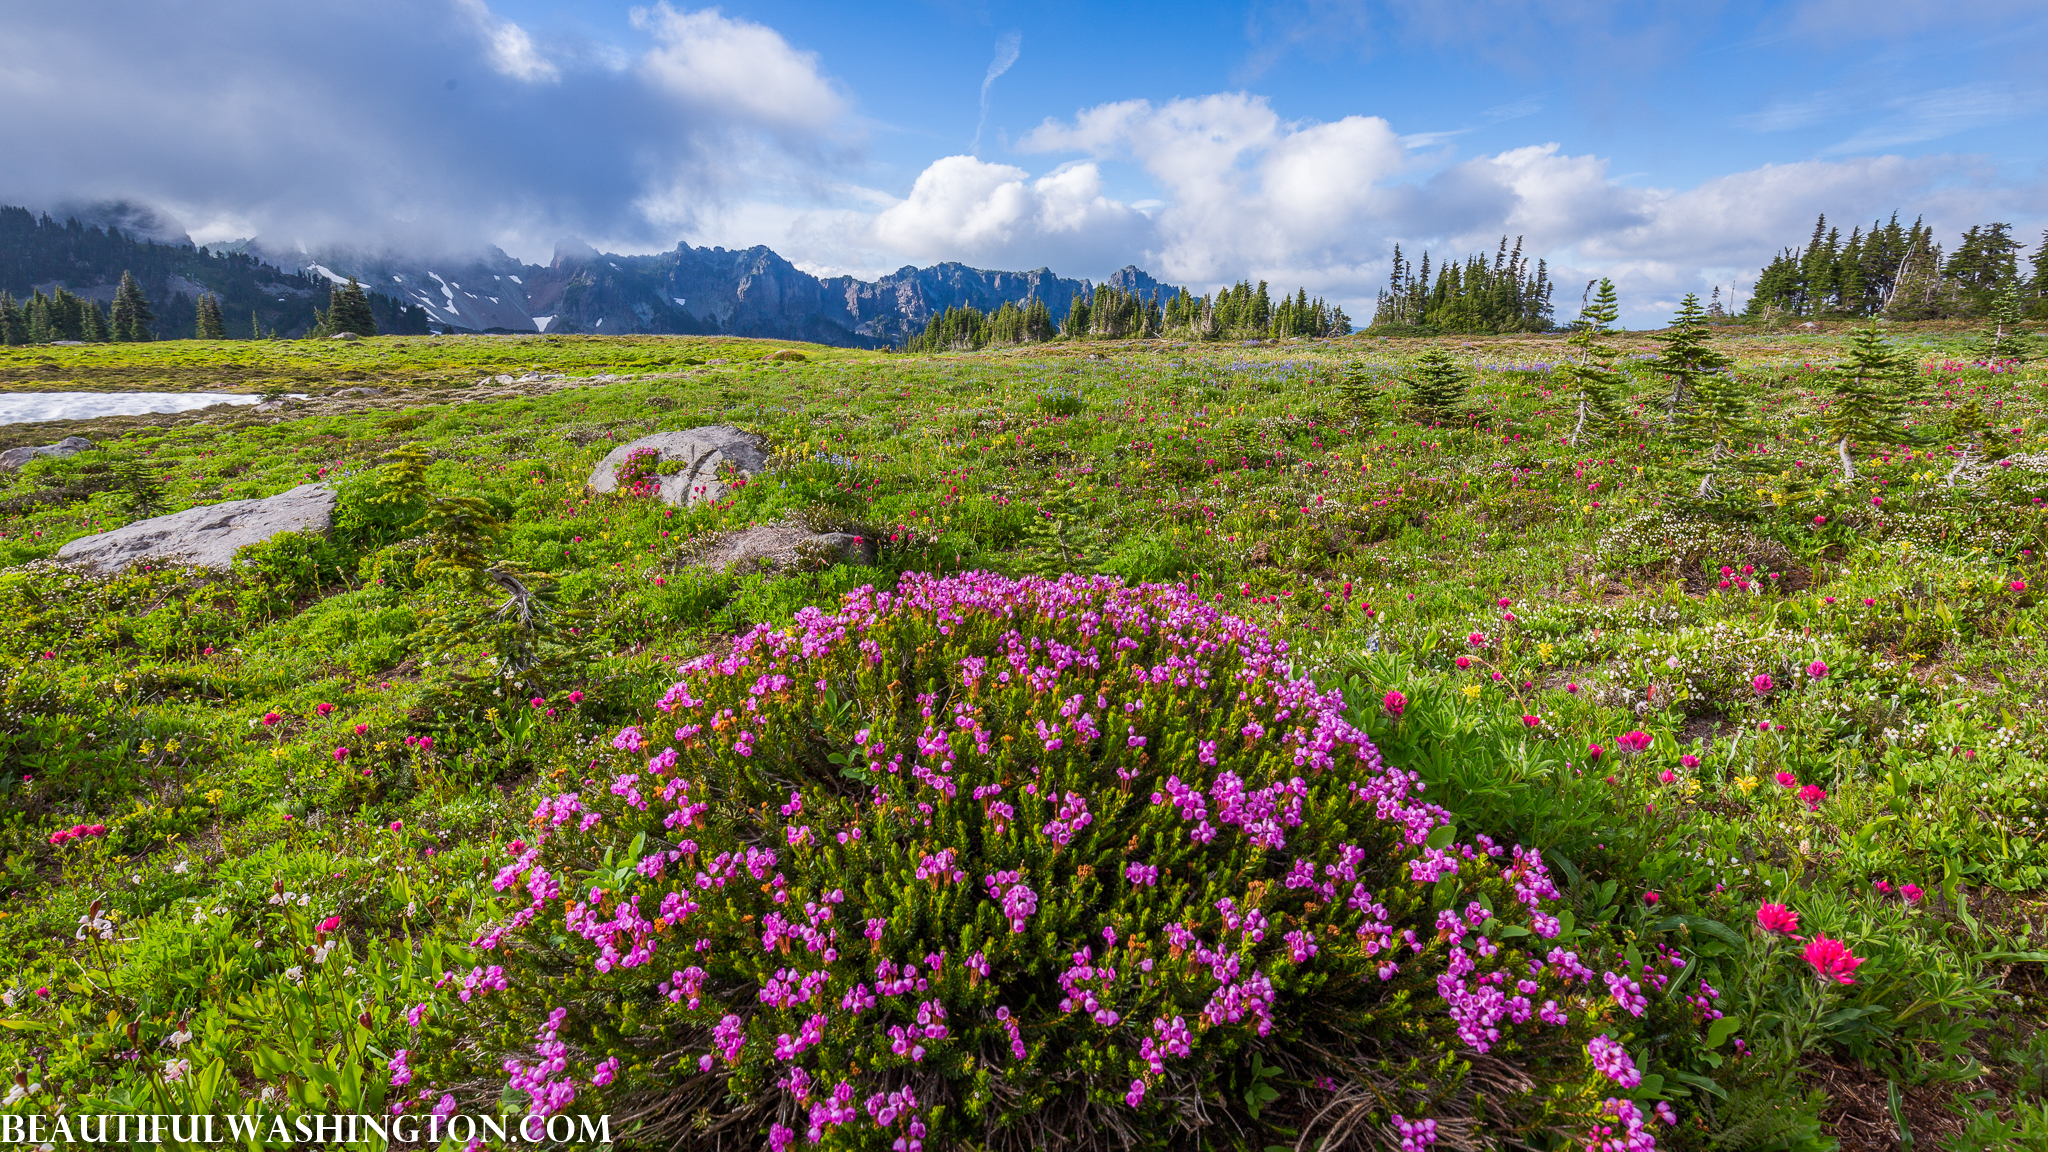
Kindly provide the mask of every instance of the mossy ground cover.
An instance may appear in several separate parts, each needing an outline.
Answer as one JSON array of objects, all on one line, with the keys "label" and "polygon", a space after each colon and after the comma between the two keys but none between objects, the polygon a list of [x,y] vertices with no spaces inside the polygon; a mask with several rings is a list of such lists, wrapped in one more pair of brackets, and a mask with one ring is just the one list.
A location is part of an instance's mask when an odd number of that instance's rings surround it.
[{"label": "mossy ground cover", "polygon": [[[1857,446],[1858,480],[1842,483],[1820,429],[1834,336],[1723,338],[1767,421],[1717,496],[1695,498],[1695,455],[1663,435],[1662,381],[1635,364],[1631,423],[1572,444],[1574,413],[1549,376],[1564,342],[1533,337],[1445,342],[1476,374],[1462,412],[1419,419],[1398,380],[1423,343],[1357,338],[1228,346],[1078,343],[929,359],[807,348],[804,363],[762,360],[777,344],[679,339],[429,339],[7,350],[0,380],[33,387],[387,387],[384,399],[293,414],[112,424],[99,452],[29,465],[0,488],[2,970],[11,973],[0,1058],[41,1089],[9,1107],[109,1111],[386,1108],[392,1053],[434,1046],[406,1017],[440,977],[493,963],[473,942],[511,910],[492,883],[543,801],[630,767],[613,734],[641,724],[694,657],[727,653],[733,635],[916,573],[1095,574],[1170,585],[1285,642],[1295,673],[1344,691],[1350,720],[1469,837],[1540,848],[1586,948],[1688,965],[1647,1017],[1607,1021],[1649,1074],[1622,1095],[1675,1108],[1657,1138],[1695,1147],[2002,1146],[2046,1139],[2041,922],[2048,913],[2048,780],[2040,596],[2048,465],[2042,369],[1962,360],[1953,333],[1899,331],[1929,386],[1911,444]],[[1239,1037],[1152,1098],[1220,1123],[1134,1124],[1092,1097],[1060,1114],[1064,1130],[1155,1144],[1263,1147],[1331,1135],[1330,1101],[1346,1100],[1352,1134],[1395,1130],[1365,1096],[1413,1084],[1378,1065],[1341,1084],[1285,1038]],[[155,511],[274,493],[311,479],[335,483],[341,503],[331,539],[280,538],[225,576],[162,569],[97,580],[46,563],[61,543]],[[590,467],[620,441],[704,423],[733,423],[768,437],[774,464],[714,505],[685,509],[583,491]],[[878,538],[878,565],[714,572],[692,561],[716,535],[784,519]],[[516,983],[435,1066],[447,1071],[530,1050],[551,1006],[534,998]],[[1864,959],[1852,985],[1820,985],[1753,921],[1762,903],[1783,904]],[[626,1060],[582,1091],[639,1107],[667,1072],[578,1016],[577,1051]],[[735,783],[702,815],[727,839],[794,834]],[[690,1085],[737,1146],[767,1141],[776,1115],[721,1104],[717,1085]],[[1516,1075],[1567,1086],[1588,1057],[1530,1046]],[[1443,1037],[1444,1082],[1485,1083],[1505,1066]],[[480,374],[626,378],[466,393]],[[1464,1087],[1439,1100],[1452,1133],[1486,1118]],[[1999,434],[1996,453],[1965,454],[1986,423]],[[1516,1129],[1534,1147],[1579,1138]],[[577,868],[619,870],[608,849]],[[542,937],[519,956],[573,947]]]}]

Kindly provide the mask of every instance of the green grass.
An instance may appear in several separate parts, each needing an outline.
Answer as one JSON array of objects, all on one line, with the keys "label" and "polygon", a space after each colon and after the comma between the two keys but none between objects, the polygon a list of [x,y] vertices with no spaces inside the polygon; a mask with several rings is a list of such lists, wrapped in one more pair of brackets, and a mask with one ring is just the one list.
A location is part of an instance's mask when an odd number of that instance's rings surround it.
[{"label": "green grass", "polygon": [[[1745,336],[1721,341],[1762,392],[1758,469],[1716,502],[1692,501],[1687,456],[1660,434],[1656,378],[1637,372],[1638,426],[1622,438],[1568,445],[1573,413],[1543,372],[1561,338],[1443,340],[1479,370],[1464,417],[1428,426],[1408,417],[1395,378],[1424,342],[1363,339],[1233,346],[1063,344],[961,356],[909,357],[804,347],[807,363],[761,362],[779,344],[678,338],[425,338],[0,349],[0,388],[329,389],[367,383],[395,390],[379,405],[296,418],[108,424],[100,450],[0,477],[0,972],[12,972],[19,1020],[87,1036],[69,1091],[139,1105],[137,1080],[109,1058],[124,1022],[219,1010],[221,1021],[281,994],[279,966],[237,940],[278,884],[346,917],[358,955],[410,934],[456,956],[476,929],[488,852],[523,826],[534,788],[580,777],[595,740],[660,696],[673,665],[737,630],[911,571],[1102,572],[1188,583],[1279,630],[1307,675],[1342,687],[1391,760],[1414,764],[1465,829],[1534,845],[1565,861],[1580,904],[1620,923],[1654,910],[1740,931],[1759,901],[1787,902],[1870,958],[1851,1007],[1780,1057],[1789,1078],[1743,1108],[1811,1113],[1822,1060],[1842,1060],[1919,1095],[1923,1116],[2002,1114],[2040,1141],[2043,895],[2048,893],[2048,662],[2042,658],[2048,371],[1950,366],[1915,422],[1931,434],[1971,399],[2007,431],[2006,465],[1951,488],[1952,440],[1860,449],[1858,483],[1841,486],[1815,418],[1836,338]],[[132,520],[142,473],[166,510],[335,481],[343,503],[334,539],[263,548],[232,576],[158,570],[102,582],[44,566],[61,543]],[[686,510],[583,492],[591,466],[621,441],[705,423],[734,423],[768,437],[776,465],[717,506]],[[538,629],[515,636],[489,614],[498,596],[441,568],[407,529],[432,496],[475,496],[503,526],[477,538],[493,560],[527,573],[552,607]],[[780,573],[714,572],[688,562],[716,534],[786,517],[881,538],[880,566]],[[649,376],[500,398],[436,399],[483,373]],[[1701,927],[1697,956],[1760,1025],[1781,991],[1741,980],[1738,947]],[[393,490],[388,453],[408,443],[431,451],[420,492]],[[0,1032],[0,1065],[45,1066],[42,1031]],[[1702,1142],[1736,1122],[1701,1098],[1673,1139]],[[102,948],[72,938],[95,900],[125,941]],[[313,1005],[296,1021],[317,1043],[364,1043]],[[1755,1095],[1764,1081],[1721,1051],[1701,1070]],[[392,820],[437,848],[392,873]],[[1362,404],[1339,393],[1341,368],[1362,359],[1379,384]],[[1932,364],[1954,353],[1952,333],[1902,334]],[[1778,1147],[1822,1147],[1824,1127],[1784,1121]],[[1416,702],[1398,725],[1378,711],[1389,688]],[[290,1080],[258,1062],[229,1070],[245,1084]],[[51,833],[101,823],[108,834],[51,845]],[[1624,756],[1614,738],[1639,729],[1649,750]],[[1826,795],[1803,803],[1778,773]],[[1926,892],[1911,905],[1877,883]]]}]

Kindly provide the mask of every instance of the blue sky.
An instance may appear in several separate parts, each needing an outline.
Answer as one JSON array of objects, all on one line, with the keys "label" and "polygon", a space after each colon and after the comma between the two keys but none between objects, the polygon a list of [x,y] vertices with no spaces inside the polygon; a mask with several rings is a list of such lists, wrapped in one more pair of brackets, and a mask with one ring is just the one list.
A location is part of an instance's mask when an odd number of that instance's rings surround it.
[{"label": "blue sky", "polygon": [[1391,243],[1457,256],[1520,233],[1565,284],[1603,273],[1620,281],[1629,319],[1651,322],[1684,292],[1745,286],[1777,247],[1801,240],[1821,210],[1846,226],[1895,211],[1925,215],[1948,235],[1989,220],[2013,222],[2033,250],[2048,222],[2048,7],[2035,0],[1804,0],[1768,3],[1577,0],[1223,4],[760,2],[707,7],[537,0],[366,0],[341,8],[236,0],[175,0],[148,6],[86,3],[19,13],[0,51],[0,101],[15,112],[0,125],[0,199],[38,204],[118,196],[158,206],[201,237],[503,248],[542,261],[565,234],[617,251],[764,243],[813,271],[864,274],[945,259],[1099,277],[1129,262],[1200,290],[1250,275],[1364,304],[1384,278]]}]

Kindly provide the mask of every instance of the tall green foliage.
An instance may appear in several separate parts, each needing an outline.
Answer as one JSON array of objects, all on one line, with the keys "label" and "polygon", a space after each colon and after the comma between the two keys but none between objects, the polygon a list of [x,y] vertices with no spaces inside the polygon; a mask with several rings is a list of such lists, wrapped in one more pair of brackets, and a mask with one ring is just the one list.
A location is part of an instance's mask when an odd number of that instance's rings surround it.
[{"label": "tall green foliage", "polygon": [[218,340],[225,339],[225,327],[218,297],[208,292],[201,295],[196,306],[197,318],[195,332],[196,338],[204,340]]},{"label": "tall green foliage", "polygon": [[377,336],[377,327],[367,295],[352,275],[345,285],[336,285],[331,288],[329,306],[316,326],[315,335],[335,335],[343,333],[352,333],[358,336]]},{"label": "tall green foliage", "polygon": [[1453,415],[1464,398],[1468,385],[1468,374],[1463,364],[1441,347],[1432,347],[1419,356],[1405,378],[1411,404],[1439,420]]},{"label": "tall green foliage", "polygon": [[1577,417],[1569,442],[1576,445],[1586,429],[1590,417],[1598,427],[1611,433],[1626,421],[1627,379],[1615,366],[1620,351],[1606,340],[1610,325],[1618,318],[1618,294],[1610,279],[1602,278],[1591,301],[1583,304],[1569,342],[1572,357],[1557,367],[1553,375],[1560,390],[1576,393]]},{"label": "tall green foliage", "polygon": [[[1854,229],[1846,241],[1822,214],[1804,248],[1785,248],[1759,274],[1745,314],[1750,319],[1882,315],[1909,320],[1986,315],[1994,308],[2005,283],[2018,279],[2018,256],[2022,246],[2007,223],[1984,224],[1966,229],[1954,253],[1947,255],[1923,219],[1901,228],[1896,212],[1888,223],[1874,222],[1870,230]],[[2048,297],[2048,285],[2036,256],[2037,298]]]},{"label": "tall green foliage", "polygon": [[1844,481],[1854,481],[1857,474],[1851,454],[1851,443],[1900,442],[1909,436],[1903,420],[1917,381],[1917,366],[1913,357],[1887,343],[1880,328],[1874,323],[1853,332],[1847,359],[1828,372],[1832,396],[1823,417],[1827,431],[1836,444]]},{"label": "tall green foliage", "polygon": [[20,345],[28,342],[28,325],[22,310],[10,293],[0,289],[0,345]]},{"label": "tall green foliage", "polygon": [[1667,423],[1674,419],[1681,406],[1692,402],[1699,394],[1703,377],[1727,370],[1733,363],[1732,359],[1711,346],[1707,313],[1702,309],[1696,294],[1687,293],[1666,332],[1658,338],[1663,350],[1648,366],[1668,377],[1673,384],[1664,404]]},{"label": "tall green foliage", "polygon": [[132,272],[124,271],[114,299],[112,314],[112,338],[117,341],[147,341],[154,338],[155,316]]},{"label": "tall green foliage", "polygon": [[1041,300],[1033,299],[1023,306],[1007,301],[994,311],[986,314],[971,306],[946,309],[932,316],[921,333],[906,343],[905,351],[925,353],[952,350],[973,350],[992,344],[1015,344],[1048,340],[1055,334],[1050,311]]},{"label": "tall green foliage", "polygon": [[1419,271],[1409,264],[1396,244],[1389,286],[1380,293],[1372,322],[1374,326],[1428,326],[1445,332],[1476,333],[1549,330],[1551,322],[1553,284],[1549,281],[1546,262],[1538,258],[1532,267],[1523,255],[1521,237],[1510,250],[1504,235],[1490,264],[1484,254],[1474,254],[1461,265],[1444,263],[1431,282],[1429,254],[1425,251]]}]

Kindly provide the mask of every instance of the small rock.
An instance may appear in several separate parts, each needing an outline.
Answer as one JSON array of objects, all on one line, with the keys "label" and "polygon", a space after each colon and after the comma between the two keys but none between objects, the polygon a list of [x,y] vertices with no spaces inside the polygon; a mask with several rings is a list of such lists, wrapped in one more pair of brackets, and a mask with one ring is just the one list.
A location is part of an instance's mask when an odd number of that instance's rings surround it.
[{"label": "small rock", "polygon": [[85,438],[72,435],[52,445],[16,447],[0,453],[0,471],[14,471],[37,458],[67,458],[80,452],[94,450],[97,445]]},{"label": "small rock", "polygon": [[326,534],[330,529],[337,496],[324,484],[305,484],[268,498],[222,502],[136,522],[118,529],[70,541],[58,550],[57,560],[103,575],[116,574],[141,560],[221,570],[231,567],[236,550],[288,531]]},{"label": "small rock", "polygon": [[606,493],[618,491],[617,471],[635,451],[652,448],[657,452],[657,464],[681,462],[681,470],[657,477],[660,497],[667,504],[681,506],[713,502],[725,495],[725,485],[717,478],[722,464],[731,463],[748,477],[765,469],[768,455],[760,437],[723,424],[649,435],[616,447],[598,463],[591,474],[587,485],[593,492]]},{"label": "small rock", "polygon": [[874,538],[844,532],[815,534],[798,547],[800,552],[816,556],[827,564],[840,563],[866,566],[873,564],[877,556],[878,542]]},{"label": "small rock", "polygon": [[356,333],[344,331],[330,335],[329,339],[333,340],[348,341],[358,341],[360,338]]},{"label": "small rock", "polygon": [[48,342],[54,346],[83,346],[86,342],[73,340],[56,340]]},{"label": "small rock", "polygon": [[284,396],[260,402],[251,410],[255,412],[276,412],[290,410],[301,406],[301,402],[294,397]]},{"label": "small rock", "polygon": [[332,394],[337,397],[355,398],[362,397],[377,397],[385,394],[383,389],[372,387],[350,387],[338,391]]}]

